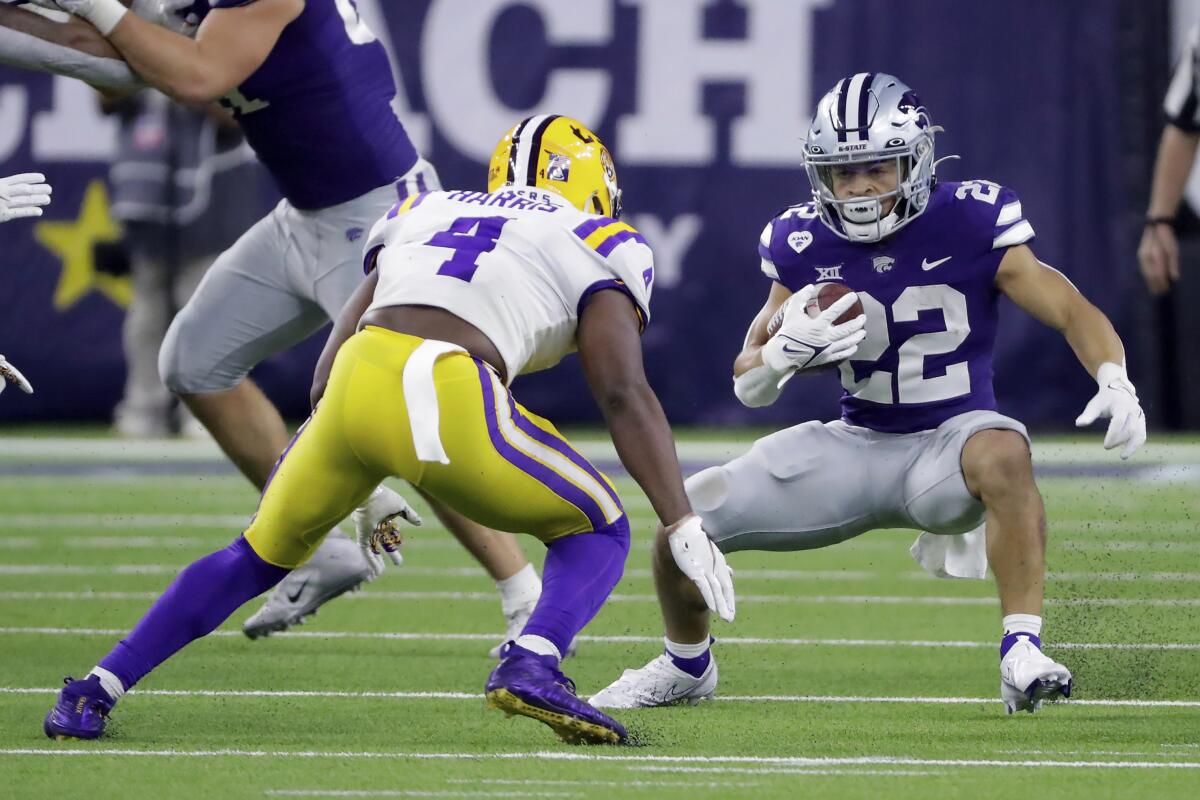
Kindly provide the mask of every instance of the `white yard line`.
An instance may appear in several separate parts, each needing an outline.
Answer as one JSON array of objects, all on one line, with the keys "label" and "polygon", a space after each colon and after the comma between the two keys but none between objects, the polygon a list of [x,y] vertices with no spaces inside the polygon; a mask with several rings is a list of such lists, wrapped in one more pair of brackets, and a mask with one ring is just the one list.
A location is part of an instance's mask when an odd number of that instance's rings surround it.
[{"label": "white yard line", "polygon": [[[483,696],[474,692],[431,691],[401,692],[366,691],[280,690],[170,690],[132,689],[129,695],[177,698],[256,698],[335,699],[449,700],[479,702]],[[714,701],[740,703],[858,704],[946,705],[991,704],[998,702],[995,697],[914,697],[892,696],[781,695],[717,695]],[[1137,700],[1115,699],[1079,699],[1067,701],[1060,701],[1060,705],[1129,708],[1200,708],[1200,700]],[[0,695],[56,695],[61,687],[0,687]],[[1090,753],[1107,755],[1113,753]]]},{"label": "white yard line", "polygon": [[[994,598],[979,598],[935,596],[819,595],[760,595],[738,594],[738,602],[749,604],[935,606],[995,607],[999,601]],[[345,595],[346,599],[358,601],[416,601],[439,600],[497,602],[496,591],[394,591],[366,589]],[[78,601],[112,600],[121,601],[138,601],[153,600],[159,596],[158,592],[136,591],[0,591],[0,601],[53,600]],[[1153,598],[1085,598],[1055,599],[1045,600],[1047,605],[1100,607],[1200,607],[1200,598],[1157,599]],[[659,601],[656,595],[613,593],[606,602],[655,604]]]},{"label": "white yard line", "polygon": [[962,767],[1104,769],[1159,769],[1200,770],[1200,762],[1123,761],[1075,760],[941,759],[886,755],[839,757],[694,756],[601,754],[580,752],[544,751],[494,753],[445,753],[354,751],[292,751],[235,749],[189,750],[169,749],[147,750],[106,747],[51,747],[38,748],[0,748],[0,756],[171,758],[271,758],[459,761],[532,761],[628,764],[714,764],[782,766],[786,767],[873,766]]},{"label": "white yard line", "polygon": [[583,797],[577,792],[532,791],[440,790],[410,790],[406,789],[384,790],[335,790],[313,789],[311,790],[265,790],[264,795],[274,797],[322,797],[345,798],[378,798],[397,797],[420,798],[501,798],[524,797]]},{"label": "white yard line", "polygon": [[598,780],[532,779],[474,778],[453,778],[445,780],[447,784],[518,786],[594,786],[623,787],[627,786],[642,787],[718,788],[723,787],[748,788],[760,785],[756,782],[730,782],[726,781],[704,782],[676,781],[645,781],[641,780],[621,781]]},{"label": "white yard line", "polygon": [[[966,649],[996,649],[995,641],[866,639],[723,637],[719,640],[723,646],[769,646],[802,647],[821,646],[844,647],[900,647]],[[274,637],[293,639],[349,639],[415,641],[494,641],[496,633],[385,632],[321,631],[308,630],[277,633]],[[1200,651],[1200,643],[1068,643],[1054,642],[1052,648],[1060,649],[1142,651]],[[0,627],[0,635],[89,636],[123,636],[128,630],[54,627]],[[609,644],[652,643],[662,645],[660,636],[625,636],[579,635],[578,641]],[[245,635],[238,630],[217,630],[208,636],[239,638]]]}]

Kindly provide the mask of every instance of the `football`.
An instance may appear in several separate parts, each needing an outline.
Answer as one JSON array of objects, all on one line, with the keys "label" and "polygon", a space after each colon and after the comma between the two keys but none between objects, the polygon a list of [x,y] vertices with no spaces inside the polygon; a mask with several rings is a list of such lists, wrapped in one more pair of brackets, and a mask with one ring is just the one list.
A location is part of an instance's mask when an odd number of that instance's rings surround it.
[{"label": "football", "polygon": [[[826,282],[818,285],[818,291],[816,297],[808,303],[805,310],[811,317],[815,317],[823,310],[827,309],[841,297],[853,290],[846,285],[838,282]],[[843,324],[866,312],[860,300],[856,302],[836,320],[834,324]],[[786,302],[776,313],[768,324],[767,335],[772,336],[776,333],[782,323],[786,307]]]},{"label": "football", "polygon": [[[837,282],[826,282],[818,285],[818,291],[816,297],[806,306],[805,310],[811,317],[815,317],[822,311],[827,309],[843,296],[853,291],[850,287],[845,284]],[[834,324],[843,324],[866,312],[860,300],[856,300],[854,304],[835,320]]]}]

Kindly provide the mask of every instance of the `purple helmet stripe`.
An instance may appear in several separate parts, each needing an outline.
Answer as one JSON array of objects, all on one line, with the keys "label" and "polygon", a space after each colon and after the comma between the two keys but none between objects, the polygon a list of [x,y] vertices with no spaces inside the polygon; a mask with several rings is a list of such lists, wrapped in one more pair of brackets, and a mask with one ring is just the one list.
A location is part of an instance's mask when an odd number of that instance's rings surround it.
[{"label": "purple helmet stripe", "polygon": [[858,98],[858,115],[859,137],[860,141],[864,141],[869,138],[867,131],[869,127],[869,100],[873,84],[875,77],[875,73],[868,73],[861,85]]},{"label": "purple helmet stripe", "polygon": [[424,176],[421,172],[416,175],[416,185],[418,192],[424,193],[428,191],[428,188],[425,181]]},{"label": "purple helmet stripe", "polygon": [[528,117],[520,122],[514,131],[512,137],[508,160],[506,180],[507,183],[514,183],[515,179],[515,166],[518,149],[522,133],[527,125],[534,117]]},{"label": "purple helmet stripe", "polygon": [[500,429],[495,409],[495,396],[491,374],[481,361],[475,358],[480,379],[486,422],[492,446],[501,457],[543,485],[566,502],[581,510],[595,531],[607,524],[602,510],[594,500],[579,488],[549,468],[523,453],[507,441]]},{"label": "purple helmet stripe", "polygon": [[546,130],[561,115],[548,115],[544,121],[534,131],[530,145],[530,152],[525,185],[532,187],[536,185],[538,165],[540,155],[542,139]]},{"label": "purple helmet stripe", "polygon": [[847,82],[846,79],[840,79],[834,90],[837,94],[837,119],[833,121],[833,125],[837,133],[837,138],[839,142],[846,142],[845,122],[847,107],[846,87]]}]

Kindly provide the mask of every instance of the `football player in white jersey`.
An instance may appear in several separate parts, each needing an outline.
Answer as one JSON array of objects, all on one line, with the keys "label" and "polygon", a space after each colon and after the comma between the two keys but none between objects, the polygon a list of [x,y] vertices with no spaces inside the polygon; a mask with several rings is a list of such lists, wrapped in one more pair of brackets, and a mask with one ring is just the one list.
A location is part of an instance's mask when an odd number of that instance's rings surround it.
[{"label": "football player in white jersey", "polygon": [[574,119],[546,114],[522,121],[503,138],[489,166],[488,191],[418,192],[402,200],[373,228],[366,252],[367,279],[347,304],[322,355],[313,391],[318,405],[280,460],[249,528],[233,544],[187,567],[132,631],[84,680],[69,680],[44,724],[52,738],[94,738],[102,734],[108,712],[125,691],[184,645],[212,630],[241,604],[276,584],[316,548],[334,520],[344,517],[387,475],[398,476],[481,525],[535,535],[547,548],[542,596],[521,634],[506,645],[484,688],[488,705],[543,721],[568,743],[621,743],[627,736],[622,725],[578,698],[558,665],[573,638],[597,612],[621,576],[629,546],[630,526],[613,484],[570,445],[551,423],[519,405],[507,387],[520,374],[550,368],[575,350],[624,466],[648,495],[682,574],[690,577],[713,610],[732,620],[734,601],[729,571],[687,501],[669,425],[643,371],[640,335],[648,321],[653,271],[652,252],[636,229],[618,220],[620,197],[614,164],[598,137]]},{"label": "football player in white jersey", "polygon": [[[0,223],[16,219],[41,216],[43,212],[43,207],[50,203],[52,188],[45,181],[45,176],[39,173],[28,173],[0,178]],[[32,386],[22,373],[2,355],[0,355],[0,393],[10,381],[27,393],[32,393]]]},{"label": "football player in white jersey", "polygon": [[[249,142],[280,186],[286,199],[221,255],[191,299],[173,321],[158,360],[165,384],[180,396],[247,478],[261,489],[288,437],[278,411],[247,375],[254,365],[300,340],[335,316],[362,278],[358,265],[361,237],[399,195],[440,186],[434,168],[417,153],[389,104],[396,90],[384,48],[347,0],[135,0],[130,14],[115,0],[5,0],[0,7],[0,61],[76,77],[99,86],[131,89],[150,83],[173,97],[196,103],[218,100],[232,109]],[[253,638],[299,623],[323,603],[377,575],[385,562],[360,553],[358,547],[335,530],[302,568],[292,573],[242,627]],[[496,581],[509,638],[519,629],[535,605],[541,581],[512,536],[490,531],[433,501],[435,513]],[[352,521],[360,537],[369,534],[376,523],[405,509],[396,493],[382,486]],[[66,25],[12,6],[32,3],[77,13]],[[341,104],[324,102],[330,96],[342,97]]]}]

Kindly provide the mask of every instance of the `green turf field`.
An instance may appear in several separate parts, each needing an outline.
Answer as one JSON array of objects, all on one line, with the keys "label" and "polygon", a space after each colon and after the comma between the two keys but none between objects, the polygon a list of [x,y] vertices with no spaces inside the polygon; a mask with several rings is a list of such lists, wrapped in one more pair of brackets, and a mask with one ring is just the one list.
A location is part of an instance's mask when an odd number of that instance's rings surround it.
[{"label": "green turf field", "polygon": [[[737,622],[718,626],[719,699],[696,707],[618,713],[638,739],[636,748],[576,748],[557,743],[547,727],[485,710],[481,692],[502,622],[491,584],[442,530],[429,526],[411,534],[404,566],[327,607],[298,633],[251,643],[239,633],[250,604],[213,636],[190,646],[120,702],[106,738],[94,743],[50,743],[40,725],[63,675],[83,675],[141,613],[181,566],[231,540],[254,507],[256,496],[245,481],[215,468],[216,457],[207,445],[126,450],[102,439],[46,441],[0,439],[0,589],[0,797],[473,797],[791,798],[810,793],[834,797],[1011,797],[1017,792],[1049,797],[1194,797],[1200,785],[1200,491],[1200,448],[1187,444],[1144,451],[1143,465],[1162,459],[1166,466],[1103,477],[1061,477],[1073,468],[1117,463],[1094,442],[1038,454],[1061,475],[1041,480],[1052,528],[1045,636],[1050,652],[1076,671],[1076,701],[1009,718],[997,698],[999,618],[990,583],[935,580],[920,573],[907,554],[912,532],[880,532],[823,552],[733,555],[739,601]],[[648,568],[652,514],[629,480],[618,481],[636,532],[625,578],[564,668],[585,695],[658,653],[660,630]],[[682,454],[700,461],[727,446],[691,436]],[[153,475],[131,465],[153,463]]]}]

